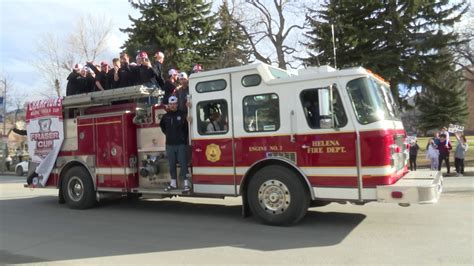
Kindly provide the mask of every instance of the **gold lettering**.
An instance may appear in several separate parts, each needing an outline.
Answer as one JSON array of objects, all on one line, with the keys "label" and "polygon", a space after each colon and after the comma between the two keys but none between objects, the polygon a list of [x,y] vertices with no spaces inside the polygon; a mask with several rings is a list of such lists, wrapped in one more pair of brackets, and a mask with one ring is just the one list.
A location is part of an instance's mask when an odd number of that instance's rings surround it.
[{"label": "gold lettering", "polygon": [[329,153],[345,153],[346,151],[345,152],[345,147],[326,147],[326,152]]},{"label": "gold lettering", "polygon": [[334,146],[338,146],[340,145],[338,140],[319,140],[317,141],[312,141],[312,146],[315,147],[325,147]]},{"label": "gold lettering", "polygon": [[323,147],[310,147],[307,149],[307,153],[323,153],[324,151],[323,152]]},{"label": "gold lettering", "polygon": [[282,146],[278,147],[280,146],[270,146],[269,149],[270,147],[270,151],[281,151],[280,147]]},{"label": "gold lettering", "polygon": [[263,151],[267,151],[267,147],[265,146],[253,146],[249,147],[249,152],[256,152]]}]

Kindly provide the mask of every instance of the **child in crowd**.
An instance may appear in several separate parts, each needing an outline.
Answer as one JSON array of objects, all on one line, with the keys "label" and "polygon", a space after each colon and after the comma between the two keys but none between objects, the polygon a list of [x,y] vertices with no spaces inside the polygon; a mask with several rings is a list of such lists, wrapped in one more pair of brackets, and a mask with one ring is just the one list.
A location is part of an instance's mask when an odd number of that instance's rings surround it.
[{"label": "child in crowd", "polygon": [[457,176],[463,176],[464,172],[464,160],[467,149],[468,151],[468,146],[467,141],[464,135],[461,135],[459,132],[455,134],[457,140],[457,144],[455,154],[455,165]]},{"label": "child in crowd", "polygon": [[431,170],[438,170],[438,166],[439,162],[438,163],[439,157],[439,152],[437,148],[437,143],[439,143],[438,133],[435,133],[434,137],[431,139],[429,141],[426,148],[427,151],[426,156],[430,161],[431,162],[430,167]]}]

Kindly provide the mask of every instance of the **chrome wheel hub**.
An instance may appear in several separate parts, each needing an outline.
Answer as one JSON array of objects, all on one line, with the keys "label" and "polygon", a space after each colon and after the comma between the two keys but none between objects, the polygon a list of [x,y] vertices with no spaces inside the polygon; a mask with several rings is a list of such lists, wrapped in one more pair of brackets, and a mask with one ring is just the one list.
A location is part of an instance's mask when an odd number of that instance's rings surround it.
[{"label": "chrome wheel hub", "polygon": [[81,179],[75,176],[71,178],[70,178],[68,182],[68,192],[69,198],[73,200],[74,201],[79,201],[83,197],[84,191],[84,187],[83,183]]},{"label": "chrome wheel hub", "polygon": [[286,211],[286,210],[290,204],[291,200],[290,192],[285,184],[277,180],[268,180],[261,185],[258,191],[258,198],[260,206],[267,212],[273,214],[280,214]]}]

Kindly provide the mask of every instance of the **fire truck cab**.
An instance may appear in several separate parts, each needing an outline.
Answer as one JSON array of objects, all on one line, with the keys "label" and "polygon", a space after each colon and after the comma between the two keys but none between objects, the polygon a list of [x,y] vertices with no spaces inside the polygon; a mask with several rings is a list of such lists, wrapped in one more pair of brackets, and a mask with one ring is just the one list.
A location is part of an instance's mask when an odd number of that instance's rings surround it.
[{"label": "fire truck cab", "polygon": [[264,223],[277,225],[294,224],[304,216],[309,206],[320,206],[333,202],[352,202],[361,204],[374,201],[399,204],[405,206],[414,203],[435,203],[439,199],[442,188],[442,176],[436,171],[409,172],[407,168],[408,146],[397,106],[385,81],[364,68],[338,70],[328,67],[310,68],[299,71],[298,76],[263,63],[197,73],[190,76],[189,95],[189,171],[193,191],[186,193],[179,189],[168,192],[164,190],[170,181],[169,168],[166,156],[165,137],[159,127],[159,121],[166,110],[164,105],[146,103],[149,99],[159,97],[152,89],[140,86],[70,96],[63,98],[65,139],[48,184],[59,188],[59,198],[71,207],[80,209],[92,207],[106,193],[117,193],[147,197],[166,197],[177,196],[210,197],[242,196],[244,215],[251,214]]}]

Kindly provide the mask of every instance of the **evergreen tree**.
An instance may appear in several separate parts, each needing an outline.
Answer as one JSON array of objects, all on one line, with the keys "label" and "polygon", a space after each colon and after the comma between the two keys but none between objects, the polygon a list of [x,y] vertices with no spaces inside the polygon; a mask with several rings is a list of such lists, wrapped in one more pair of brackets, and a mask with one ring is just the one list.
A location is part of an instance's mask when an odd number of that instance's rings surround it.
[{"label": "evergreen tree", "polygon": [[454,71],[454,67],[452,67],[445,72],[431,77],[429,84],[424,87],[423,92],[417,95],[416,99],[416,103],[420,112],[418,119],[418,126],[423,132],[432,129],[438,129],[442,126],[446,126],[450,124],[457,124],[464,125],[469,115],[466,90],[465,91],[464,83],[461,79],[462,71]]},{"label": "evergreen tree", "polygon": [[158,50],[162,51],[165,55],[165,69],[172,68],[178,68],[185,71],[190,71],[194,63],[206,64],[210,61],[207,46],[211,39],[215,21],[215,16],[211,14],[211,4],[203,0],[153,0],[137,1],[130,0],[132,7],[140,11],[141,17],[136,19],[129,17],[132,22],[132,26],[121,31],[128,33],[129,38],[123,46],[129,54],[134,55],[140,50],[147,51],[153,53]]},{"label": "evergreen tree", "polygon": [[331,30],[331,23],[335,29],[337,60],[337,67],[341,68],[361,65],[372,70],[390,81],[391,89],[395,96],[399,97],[398,86],[403,84],[409,87],[423,85],[424,75],[431,76],[438,72],[450,62],[439,51],[457,42],[457,36],[452,29],[453,24],[458,21],[468,6],[465,0],[453,4],[446,0],[423,0],[419,1],[403,0],[369,0],[365,1],[351,0],[329,0],[323,5],[321,10],[310,10],[307,19],[312,29],[305,35],[310,39],[306,44],[310,50],[309,57],[304,59],[305,63],[312,65],[319,64],[333,64],[334,60]]},{"label": "evergreen tree", "polygon": [[241,30],[235,19],[229,11],[228,1],[224,0],[217,13],[218,19],[218,27],[211,46],[208,47],[211,51],[213,62],[208,68],[211,69],[215,69],[236,66],[246,64],[250,62],[250,57],[252,52],[248,40]]}]

